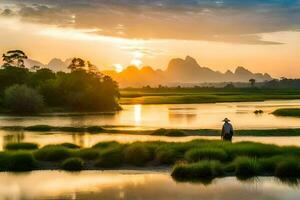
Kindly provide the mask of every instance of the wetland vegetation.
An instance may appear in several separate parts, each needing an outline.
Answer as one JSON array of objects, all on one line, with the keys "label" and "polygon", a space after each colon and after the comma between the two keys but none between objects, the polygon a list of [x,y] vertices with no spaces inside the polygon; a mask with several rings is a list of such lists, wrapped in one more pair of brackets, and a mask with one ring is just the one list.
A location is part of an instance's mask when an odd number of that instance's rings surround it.
[{"label": "wetland vegetation", "polygon": [[49,169],[62,169],[70,171],[75,171],[93,169],[124,169],[137,168],[153,169],[163,167],[168,169],[172,168],[172,177],[181,181],[205,178],[212,179],[216,177],[231,176],[235,175],[239,177],[266,176],[291,177],[296,178],[300,177],[300,148],[293,146],[280,146],[249,142],[232,143],[214,140],[193,140],[193,141],[182,143],[158,142],[138,142],[121,144],[116,142],[102,142],[97,144],[90,148],[80,148],[76,145],[68,144],[47,145],[37,149],[35,144],[31,143],[12,144],[8,144],[5,151],[1,152],[0,157],[0,167],[1,171],[25,171]]}]

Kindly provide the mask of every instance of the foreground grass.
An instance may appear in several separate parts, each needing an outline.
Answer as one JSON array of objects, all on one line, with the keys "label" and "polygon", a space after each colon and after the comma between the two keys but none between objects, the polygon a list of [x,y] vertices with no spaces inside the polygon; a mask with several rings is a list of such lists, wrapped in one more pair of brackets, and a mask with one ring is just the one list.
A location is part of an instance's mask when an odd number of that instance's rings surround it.
[{"label": "foreground grass", "polygon": [[[278,147],[280,146],[249,142],[230,143],[214,140],[195,140],[190,142],[182,143],[154,142],[138,142],[127,144],[121,144],[113,141],[99,143],[90,148],[78,148],[70,144],[66,144],[48,145],[41,148],[28,150],[27,145],[19,145],[17,150],[6,150],[0,153],[0,171],[25,171],[49,169],[61,169],[71,171],[76,171],[92,169],[109,169],[120,168],[143,167],[169,167],[173,166],[172,175],[176,180],[195,180],[204,178],[210,180],[216,177],[229,176],[248,177],[261,175],[275,176],[285,178],[300,178],[300,148],[292,146]],[[11,143],[10,146],[15,146]],[[20,148],[24,146],[24,149]]]},{"label": "foreground grass", "polygon": [[[100,133],[121,134],[143,135],[166,136],[174,137],[193,136],[220,136],[220,130],[212,129],[165,129],[163,128],[155,130],[125,130],[119,129],[115,129],[98,126],[69,127],[52,126],[44,125],[36,125],[30,126],[25,127],[19,126],[10,126],[0,127],[0,129],[11,131],[20,131],[43,132],[63,132],[76,133],[80,133],[84,132],[94,134]],[[235,136],[300,136],[300,128],[292,128],[290,129],[280,129],[258,130],[235,130]],[[30,148],[35,148],[33,147],[27,147]],[[117,126],[113,128],[118,128]]]},{"label": "foreground grass", "polygon": [[273,112],[272,114],[276,115],[277,116],[285,116],[296,117],[300,117],[300,108],[281,108],[283,109],[278,109]]},{"label": "foreground grass", "polygon": [[282,99],[280,100],[299,99],[300,97],[300,91],[291,89],[290,90],[276,89],[247,88],[223,89],[225,88],[178,88],[165,88],[157,89],[125,89],[121,90],[121,98],[120,103],[123,104],[178,104],[201,103],[206,103],[229,102],[245,102],[256,101],[273,100]]}]

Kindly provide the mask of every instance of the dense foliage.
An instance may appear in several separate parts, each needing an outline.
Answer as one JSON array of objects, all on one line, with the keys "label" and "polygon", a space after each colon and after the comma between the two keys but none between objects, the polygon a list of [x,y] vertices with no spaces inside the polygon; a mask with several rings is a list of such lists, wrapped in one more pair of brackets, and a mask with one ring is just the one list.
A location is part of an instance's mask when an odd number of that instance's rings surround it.
[{"label": "dense foliage", "polygon": [[46,108],[57,108],[66,111],[107,111],[119,109],[118,101],[119,95],[119,91],[118,84],[109,77],[102,74],[90,63],[78,58],[73,59],[69,67],[71,73],[59,72],[55,73],[49,69],[36,67],[29,69],[25,68],[23,59],[28,58],[23,51],[10,51],[3,55],[4,64],[0,70],[0,97],[2,110],[9,111],[15,113],[24,113],[29,114],[41,112],[44,104],[46,105]]}]

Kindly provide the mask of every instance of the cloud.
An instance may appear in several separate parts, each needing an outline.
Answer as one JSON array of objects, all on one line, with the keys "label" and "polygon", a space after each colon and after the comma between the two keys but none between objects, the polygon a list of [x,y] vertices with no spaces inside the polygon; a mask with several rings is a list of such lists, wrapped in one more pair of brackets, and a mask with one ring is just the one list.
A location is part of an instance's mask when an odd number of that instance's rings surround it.
[{"label": "cloud", "polygon": [[233,0],[154,0],[150,1],[146,0],[66,0],[62,1],[58,0],[3,0],[7,4],[18,8],[14,14],[18,16],[23,20],[37,23],[50,24],[62,27],[69,27],[81,29],[95,29],[99,30],[97,34],[102,35],[126,38],[149,39],[165,39],[198,40],[215,41],[250,44],[273,45],[282,43],[275,41],[266,41],[261,38],[259,34],[282,31],[295,31],[300,29],[300,0],[253,0],[249,1]]}]

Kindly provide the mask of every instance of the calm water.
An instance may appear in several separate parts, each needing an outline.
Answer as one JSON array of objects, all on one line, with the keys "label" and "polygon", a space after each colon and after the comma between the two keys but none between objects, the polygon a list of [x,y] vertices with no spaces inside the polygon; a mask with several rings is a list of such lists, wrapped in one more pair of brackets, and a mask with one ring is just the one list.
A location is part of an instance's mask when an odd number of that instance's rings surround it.
[{"label": "calm water", "polygon": [[[199,136],[177,137],[156,136],[146,135],[139,135],[117,134],[112,134],[102,133],[98,134],[80,133],[62,133],[28,132],[16,132],[6,131],[0,130],[0,150],[3,150],[7,143],[24,142],[33,142],[38,144],[42,146],[49,144],[55,144],[67,142],[76,144],[82,147],[90,147],[99,142],[110,141],[117,141],[121,143],[129,143],[139,141],[155,141],[178,142],[185,142],[190,141],[196,139],[220,139],[220,137],[208,136]],[[234,137],[233,142],[247,141],[251,141],[271,144],[284,145],[291,145],[300,146],[300,136],[294,137],[250,137]]]},{"label": "calm water", "polygon": [[233,177],[220,179],[215,179],[210,185],[204,185],[200,183],[177,183],[170,177],[168,172],[113,171],[113,172],[86,171],[78,173],[69,173],[57,171],[37,171],[24,174],[0,173],[0,199],[10,200],[37,199],[61,199],[106,200],[197,200],[201,199],[210,200],[298,200],[300,195],[300,189],[298,185],[291,185],[283,183],[275,178],[258,178],[252,181],[242,182]]},{"label": "calm water", "polygon": [[[103,125],[126,126],[127,128],[142,129],[152,129],[164,127],[167,128],[186,128],[190,129],[199,128],[220,128],[222,119],[226,117],[230,118],[233,122],[235,127],[239,129],[256,129],[285,128],[291,128],[300,127],[300,118],[278,117],[269,114],[276,109],[284,107],[300,107],[300,100],[285,100],[283,101],[249,102],[237,103],[198,104],[187,104],[173,105],[169,104],[165,105],[124,105],[122,111],[116,113],[97,115],[75,116],[55,116],[33,117],[14,117],[0,116],[0,126],[26,126],[40,124],[44,124],[56,126],[74,126],[97,125]],[[253,112],[258,109],[262,109],[264,113],[256,116]]]}]

